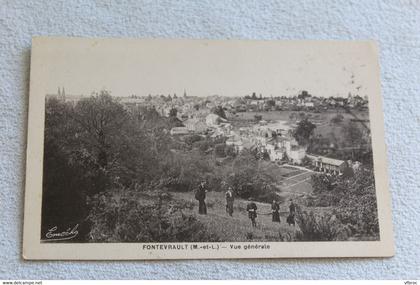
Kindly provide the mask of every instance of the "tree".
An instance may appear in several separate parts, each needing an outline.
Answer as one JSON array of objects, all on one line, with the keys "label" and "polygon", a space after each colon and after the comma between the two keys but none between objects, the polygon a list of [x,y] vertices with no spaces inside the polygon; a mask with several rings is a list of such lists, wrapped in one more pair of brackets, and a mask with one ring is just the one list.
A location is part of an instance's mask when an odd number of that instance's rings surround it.
[{"label": "tree", "polygon": [[221,144],[216,144],[215,147],[215,152],[216,156],[221,157],[225,157],[226,153],[225,155],[225,149],[226,145],[223,143],[219,143]]},{"label": "tree", "polygon": [[220,106],[215,106],[217,107],[212,108],[212,113],[213,113],[221,117],[222,118],[227,119],[224,109]]},{"label": "tree", "polygon": [[80,148],[79,144],[76,139],[78,128],[71,119],[73,110],[72,106],[56,99],[47,99],[45,107],[44,153],[43,167],[42,192],[41,235],[44,236],[53,227],[64,228],[72,225],[79,224],[79,234],[77,238],[83,238],[85,234],[83,221],[87,213],[86,204],[86,196],[93,186],[89,173],[90,169],[85,169],[84,162],[89,161],[89,156],[77,161],[73,153]]},{"label": "tree", "polygon": [[275,101],[271,99],[272,100],[268,100],[267,103],[267,105],[270,107],[274,107],[275,105]]},{"label": "tree", "polygon": [[296,121],[298,116],[297,113],[293,112],[291,114],[290,112],[289,119],[291,121]]},{"label": "tree", "polygon": [[293,133],[293,136],[299,144],[300,145],[306,145],[308,144],[310,139],[313,134],[314,130],[317,127],[307,119],[303,119],[305,120],[300,121],[297,127]]},{"label": "tree", "polygon": [[92,153],[96,153],[99,166],[103,168],[107,167],[109,161],[110,151],[110,145],[113,138],[118,137],[122,127],[128,119],[128,116],[122,105],[114,100],[107,91],[103,90],[96,95],[89,98],[80,100],[74,108],[74,112],[73,119],[81,129],[80,135],[80,141],[84,141]]},{"label": "tree", "polygon": [[192,147],[194,148],[198,148],[202,153],[206,153],[208,150],[212,148],[212,143],[211,143],[207,140],[201,140],[193,143]]},{"label": "tree", "polygon": [[169,116],[172,117],[177,117],[178,110],[176,108],[172,108],[169,113]]},{"label": "tree", "polygon": [[316,196],[317,204],[314,206],[322,206],[335,207],[336,216],[341,223],[353,228],[352,232],[358,234],[369,235],[374,237],[378,236],[379,231],[377,207],[375,184],[373,170],[366,167],[362,167],[359,171],[354,172],[353,175],[333,176],[329,176],[322,174],[318,174],[312,175],[312,180],[313,192]]},{"label": "tree", "polygon": [[186,136],[184,140],[185,142],[186,143],[191,146],[196,142],[201,141],[203,138],[199,135],[198,134],[194,134],[192,135]]},{"label": "tree", "polygon": [[328,175],[322,174],[313,174],[311,177],[311,183],[313,190],[314,193],[320,193],[332,190],[335,178],[327,176]]},{"label": "tree", "polygon": [[302,160],[302,165],[307,166],[313,165],[312,164],[312,160],[307,156],[305,156]]},{"label": "tree", "polygon": [[331,121],[333,123],[338,124],[342,122],[343,122],[344,118],[344,116],[340,114],[338,114],[332,118]]},{"label": "tree", "polygon": [[366,144],[366,141],[364,137],[364,133],[362,131],[357,125],[355,122],[350,122],[343,127],[345,140],[352,148],[352,154],[351,156],[353,161],[355,158],[359,159],[363,156],[362,145]]},{"label": "tree", "polygon": [[225,150],[225,155],[231,157],[235,157],[237,153],[235,147],[231,145],[226,145]]},{"label": "tree", "polygon": [[289,158],[286,151],[283,153],[283,156],[281,160],[281,161],[286,162],[290,161],[289,160]]},{"label": "tree", "polygon": [[359,145],[363,143],[363,134],[361,130],[357,127],[356,123],[352,122],[348,122],[350,123],[345,126],[344,127],[344,135],[347,142],[351,142],[352,145]]},{"label": "tree", "polygon": [[310,117],[306,114],[308,113],[302,112],[301,111],[298,115],[300,120],[304,120],[309,118]]},{"label": "tree", "polygon": [[311,95],[307,92],[309,91],[304,90],[297,96],[299,100],[300,99],[305,99],[309,97],[311,97]]}]

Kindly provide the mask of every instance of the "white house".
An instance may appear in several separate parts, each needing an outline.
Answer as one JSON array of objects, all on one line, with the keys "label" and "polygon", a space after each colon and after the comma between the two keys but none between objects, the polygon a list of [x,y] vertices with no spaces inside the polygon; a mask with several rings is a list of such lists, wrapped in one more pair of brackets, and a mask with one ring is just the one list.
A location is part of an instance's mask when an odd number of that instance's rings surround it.
[{"label": "white house", "polygon": [[303,159],[306,155],[306,148],[298,145],[298,144],[294,138],[288,136],[284,137],[283,136],[279,136],[274,138],[270,139],[259,140],[257,145],[261,151],[268,153],[271,161],[281,160],[284,158],[284,154],[286,154],[288,159],[293,163],[301,164]]},{"label": "white house", "polygon": [[266,151],[268,154],[271,161],[275,161],[282,160],[284,156],[285,150],[285,148],[283,147],[279,147],[277,143],[273,142],[268,142],[265,147]]},{"label": "white house", "polygon": [[213,126],[217,126],[220,122],[226,122],[227,120],[222,118],[219,116],[215,114],[208,114],[205,120],[207,125],[213,127]]},{"label": "white house", "polygon": [[287,154],[289,159],[292,163],[301,164],[302,162],[302,161],[306,155],[306,150],[304,147],[298,146],[291,146],[290,149],[286,149],[286,154]]},{"label": "white house", "polygon": [[190,131],[199,133],[204,132],[206,131],[208,127],[207,126],[204,122],[196,118],[191,118],[193,119],[187,119],[187,120],[183,122],[184,126]]},{"label": "white house", "polygon": [[335,174],[341,174],[343,170],[346,166],[346,162],[342,160],[330,158],[328,157],[316,155],[307,155],[307,156],[312,162],[315,167],[320,171]]},{"label": "white house", "polygon": [[189,132],[188,128],[184,127],[175,127],[171,129],[170,132],[171,135],[185,135],[189,133]]}]

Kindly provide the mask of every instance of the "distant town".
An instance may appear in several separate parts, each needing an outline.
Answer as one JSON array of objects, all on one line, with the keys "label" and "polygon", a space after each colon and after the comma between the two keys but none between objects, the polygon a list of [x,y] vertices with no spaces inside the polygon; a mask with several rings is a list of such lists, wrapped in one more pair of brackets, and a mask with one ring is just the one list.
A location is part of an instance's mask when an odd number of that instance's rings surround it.
[{"label": "distant town", "polygon": [[[350,121],[368,123],[368,116],[358,117],[354,113],[363,113],[368,114],[368,101],[367,96],[352,95],[350,92],[347,97],[326,97],[314,96],[305,90],[294,96],[285,96],[269,97],[253,92],[242,97],[230,97],[215,95],[206,97],[190,96],[185,89],[182,95],[173,94],[163,95],[163,94],[143,96],[132,95],[127,97],[117,97],[120,103],[130,112],[138,112],[143,109],[156,110],[162,117],[176,117],[181,125],[168,130],[173,137],[181,137],[194,134],[209,137],[215,140],[224,139],[226,146],[231,146],[235,153],[239,153],[245,149],[256,151],[265,155],[273,162],[285,161],[295,165],[301,165],[304,159],[310,160],[314,169],[333,174],[340,174],[349,162],[333,157],[328,157],[317,154],[308,153],[307,146],[303,146],[296,141],[292,134],[303,114],[314,114],[311,118],[311,122],[318,126],[328,124],[323,116],[316,114],[335,113],[350,114]],[[67,94],[64,87],[58,89],[57,94],[49,94],[46,98],[55,98],[61,101],[68,102],[75,104],[81,99],[88,96]],[[287,120],[272,115],[282,113],[290,114]],[[357,168],[361,162],[351,162],[353,167]]]}]

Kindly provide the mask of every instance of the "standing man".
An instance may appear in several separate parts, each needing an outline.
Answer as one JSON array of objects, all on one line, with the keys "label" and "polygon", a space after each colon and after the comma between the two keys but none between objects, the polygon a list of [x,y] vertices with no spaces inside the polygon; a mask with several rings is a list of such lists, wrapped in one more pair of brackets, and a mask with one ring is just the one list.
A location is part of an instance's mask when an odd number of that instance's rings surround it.
[{"label": "standing man", "polygon": [[206,194],[207,190],[206,189],[206,182],[204,181],[202,181],[198,187],[195,194],[195,199],[198,200],[199,204],[199,206],[198,213],[201,214],[205,215],[207,214],[207,210],[205,202]]},{"label": "standing man", "polygon": [[292,199],[290,199],[290,201],[289,210],[290,214],[294,216],[296,211],[296,207],[295,204],[294,204]]},{"label": "standing man", "polygon": [[226,202],[226,211],[231,217],[233,213],[233,207],[234,199],[233,192],[231,187],[228,187],[228,189],[226,193],[225,192]]},{"label": "standing man", "polygon": [[295,218],[296,208],[295,204],[294,204],[292,199],[290,199],[289,212],[289,216],[287,218],[287,222],[289,225],[289,226],[291,225],[295,226]]},{"label": "standing man", "polygon": [[257,209],[257,205],[253,202],[251,198],[249,198],[249,202],[250,201],[247,205],[247,207],[246,209],[248,212],[249,219],[251,220],[252,226],[252,227],[256,227]]},{"label": "standing man", "polygon": [[275,200],[273,200],[272,205],[272,222],[276,222],[280,223],[280,214],[279,212],[280,208],[279,203]]}]

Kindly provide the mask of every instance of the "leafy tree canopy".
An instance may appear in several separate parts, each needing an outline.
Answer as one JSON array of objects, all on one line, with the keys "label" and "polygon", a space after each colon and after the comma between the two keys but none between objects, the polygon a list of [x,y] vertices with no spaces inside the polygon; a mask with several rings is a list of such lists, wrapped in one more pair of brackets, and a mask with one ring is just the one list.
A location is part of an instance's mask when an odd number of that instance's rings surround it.
[{"label": "leafy tree canopy", "polygon": [[303,119],[305,120],[300,121],[297,127],[293,133],[293,136],[299,144],[300,145],[307,145],[309,142],[309,140],[313,134],[314,130],[317,126],[311,122],[307,119]]},{"label": "leafy tree canopy", "polygon": [[222,118],[227,119],[224,109],[220,106],[215,106],[217,107],[212,108],[211,112],[221,117]]}]

